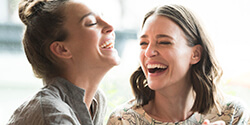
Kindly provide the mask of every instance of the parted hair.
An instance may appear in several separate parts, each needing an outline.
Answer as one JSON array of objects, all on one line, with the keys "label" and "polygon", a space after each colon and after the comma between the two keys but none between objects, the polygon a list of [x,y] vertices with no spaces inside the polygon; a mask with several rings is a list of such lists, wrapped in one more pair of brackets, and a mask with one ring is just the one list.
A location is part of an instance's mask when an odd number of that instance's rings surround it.
[{"label": "parted hair", "polygon": [[64,19],[63,10],[63,6],[68,0],[21,0],[19,4],[19,16],[21,20],[25,26],[24,36],[22,41],[25,53],[28,60],[32,67],[34,73],[36,77],[41,78],[45,80],[58,75],[59,71],[60,72],[53,54],[50,50],[50,46],[52,42],[57,41],[61,41],[65,40],[67,36],[67,32],[63,27]]},{"label": "parted hair", "polygon": [[[195,101],[191,110],[197,112],[204,114],[208,112],[212,107],[216,106],[217,109],[220,109],[218,94],[217,85],[223,73],[221,68],[215,56],[214,48],[208,37],[205,33],[203,28],[198,20],[191,11],[184,7],[180,5],[164,5],[153,9],[146,14],[143,21],[142,27],[143,29],[144,24],[149,17],[153,15],[153,14],[163,16],[170,19],[176,23],[183,31],[187,40],[187,45],[191,47],[197,45],[201,45],[203,49],[201,54],[201,58],[199,62],[191,66],[191,81],[193,89],[196,94]],[[146,105],[150,100],[154,99],[155,91],[150,89],[147,85],[146,78],[143,72],[141,66],[130,76],[130,83],[138,105]]]}]

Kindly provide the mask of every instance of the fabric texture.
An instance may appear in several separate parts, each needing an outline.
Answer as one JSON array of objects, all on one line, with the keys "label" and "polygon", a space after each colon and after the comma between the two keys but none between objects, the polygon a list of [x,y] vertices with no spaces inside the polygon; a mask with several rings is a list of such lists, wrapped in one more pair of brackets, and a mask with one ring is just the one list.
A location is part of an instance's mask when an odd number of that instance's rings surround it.
[{"label": "fabric texture", "polygon": [[136,100],[132,100],[122,105],[112,112],[112,113],[109,118],[107,125],[201,125],[205,119],[211,120],[209,121],[212,122],[220,120],[221,120],[225,121],[226,125],[248,125],[250,124],[249,113],[249,109],[246,108],[245,104],[238,100],[232,97],[226,97],[223,103],[222,108],[221,115],[216,108],[213,108],[210,112],[205,115],[199,114],[200,113],[195,113],[187,119],[186,120],[174,123],[172,122],[164,122],[156,120],[151,117],[146,113],[142,107],[136,104]]},{"label": "fabric texture", "polygon": [[14,113],[7,124],[10,125],[103,125],[103,122],[106,111],[106,99],[103,92],[98,89],[91,104],[92,114],[93,112],[93,119],[91,116],[84,102],[84,98],[85,90],[82,89],[74,85],[68,81],[62,78],[58,77],[54,79],[44,87],[34,96],[29,100],[23,103]]}]

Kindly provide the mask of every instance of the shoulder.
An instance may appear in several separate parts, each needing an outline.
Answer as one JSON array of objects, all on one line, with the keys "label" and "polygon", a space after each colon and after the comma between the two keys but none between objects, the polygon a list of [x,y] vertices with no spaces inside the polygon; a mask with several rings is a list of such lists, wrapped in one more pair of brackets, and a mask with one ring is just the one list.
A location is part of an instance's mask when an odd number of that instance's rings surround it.
[{"label": "shoulder", "polygon": [[205,116],[208,119],[213,119],[210,121],[222,120],[226,122],[226,124],[233,124],[246,125],[249,120],[249,110],[244,102],[238,98],[231,96],[226,95],[221,103],[221,110],[219,114],[218,112],[215,108],[209,113]]},{"label": "shoulder", "polygon": [[125,125],[131,125],[142,124],[140,125],[148,124],[146,119],[145,119],[143,115],[144,113],[141,106],[137,106],[136,101],[137,100],[131,100],[123,104],[118,107],[112,112],[110,116],[107,124],[110,125],[116,125],[120,124]]},{"label": "shoulder", "polygon": [[222,104],[221,109],[221,114],[229,114],[235,116],[239,116],[246,113],[246,114],[250,113],[248,112],[249,110],[247,106],[246,106],[245,102],[238,98],[231,96],[226,95],[222,103],[220,104]]},{"label": "shoulder", "polygon": [[224,102],[222,106],[221,117],[225,119],[229,119],[230,116],[232,118],[230,122],[232,124],[240,124],[244,125],[247,124],[247,120],[248,122],[250,117],[249,115],[249,111],[248,107],[247,107],[245,102],[238,98],[231,96],[227,96],[229,95],[225,96]]},{"label": "shoulder", "polygon": [[122,116],[123,114],[127,114],[135,112],[134,111],[135,106],[136,108],[136,101],[135,100],[131,100],[117,107],[116,108],[112,113],[112,115],[117,116]]},{"label": "shoulder", "polygon": [[37,93],[29,100],[25,102],[18,108],[16,110],[12,116],[11,117],[8,124],[17,124],[15,125],[24,124],[35,124],[40,125],[48,123],[52,119],[58,118],[59,117],[63,117],[67,118],[67,116],[73,116],[71,115],[75,113],[69,108],[69,106],[61,100],[59,94],[56,92],[44,88]]}]

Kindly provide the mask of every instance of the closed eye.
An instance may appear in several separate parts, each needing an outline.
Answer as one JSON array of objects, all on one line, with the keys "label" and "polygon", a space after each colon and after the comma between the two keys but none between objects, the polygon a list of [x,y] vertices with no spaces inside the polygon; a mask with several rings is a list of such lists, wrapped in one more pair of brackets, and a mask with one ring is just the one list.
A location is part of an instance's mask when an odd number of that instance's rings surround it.
[{"label": "closed eye", "polygon": [[149,44],[146,42],[142,42],[141,41],[140,46],[147,45]]},{"label": "closed eye", "polygon": [[93,26],[97,24],[98,22],[98,21],[95,15],[91,14],[84,19],[85,20],[84,23],[85,21],[85,26]]},{"label": "closed eye", "polygon": [[158,43],[160,44],[167,45],[168,45],[173,43],[166,41],[162,41]]},{"label": "closed eye", "polygon": [[97,24],[97,22],[94,23],[86,24],[86,26],[92,26]]}]

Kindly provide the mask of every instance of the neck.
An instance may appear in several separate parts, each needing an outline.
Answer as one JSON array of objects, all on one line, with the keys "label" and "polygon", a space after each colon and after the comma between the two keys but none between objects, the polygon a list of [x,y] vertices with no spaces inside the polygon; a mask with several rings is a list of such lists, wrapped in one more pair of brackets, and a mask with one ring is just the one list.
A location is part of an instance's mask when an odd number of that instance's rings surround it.
[{"label": "neck", "polygon": [[145,111],[153,118],[160,121],[169,122],[177,122],[182,121],[190,117],[193,113],[191,110],[192,107],[194,102],[195,97],[192,89],[191,84],[186,86],[184,84],[183,86],[185,87],[177,87],[174,89],[170,87],[168,90],[160,91],[155,91],[155,97],[151,102],[150,100],[149,104],[144,106]]},{"label": "neck", "polygon": [[109,70],[110,69],[100,69],[84,70],[78,71],[80,70],[73,70],[71,69],[67,71],[66,72],[63,76],[65,78],[73,84],[85,90],[84,101],[85,102],[88,109],[90,109],[90,106],[94,96],[97,90],[100,83],[104,76]]}]

